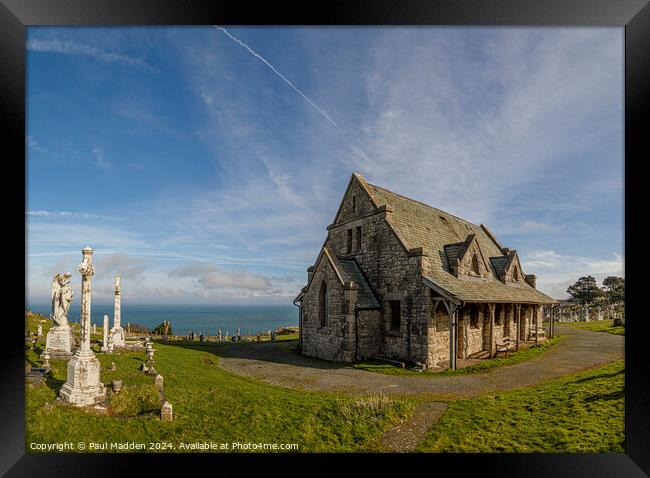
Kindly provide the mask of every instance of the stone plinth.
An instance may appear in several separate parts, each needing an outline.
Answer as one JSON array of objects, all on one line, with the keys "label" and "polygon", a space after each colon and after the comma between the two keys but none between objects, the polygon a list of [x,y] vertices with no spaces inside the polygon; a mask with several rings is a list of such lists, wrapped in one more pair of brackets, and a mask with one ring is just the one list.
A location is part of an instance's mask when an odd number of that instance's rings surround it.
[{"label": "stone plinth", "polygon": [[125,333],[122,327],[116,328],[118,327],[113,327],[110,332],[112,339],[112,343],[114,348],[125,348]]},{"label": "stone plinth", "polygon": [[93,353],[79,351],[68,361],[67,376],[67,381],[60,390],[59,394],[63,400],[77,406],[89,406],[101,404],[105,401],[106,395],[106,390],[100,379],[100,372],[101,368],[100,363]]},{"label": "stone plinth", "polygon": [[46,348],[52,358],[68,360],[75,353],[74,338],[71,327],[68,325],[63,325],[61,326],[53,326],[48,332],[46,338]]}]

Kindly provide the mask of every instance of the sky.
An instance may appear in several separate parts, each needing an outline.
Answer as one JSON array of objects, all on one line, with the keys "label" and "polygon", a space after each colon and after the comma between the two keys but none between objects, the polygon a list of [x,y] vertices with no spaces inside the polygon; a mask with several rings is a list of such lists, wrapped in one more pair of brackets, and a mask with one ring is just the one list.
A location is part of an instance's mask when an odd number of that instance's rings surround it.
[{"label": "sky", "polygon": [[27,127],[26,294],[28,303],[47,302],[55,273],[70,271],[77,291],[82,247],[94,248],[93,301],[111,301],[115,272],[121,273],[123,298],[134,303],[289,304],[307,280],[306,268],[314,263],[353,171],[362,174],[368,181],[490,228],[503,246],[518,250],[524,273],[538,275],[538,289],[558,298],[567,297],[566,288],[580,276],[623,275],[624,71],[623,28],[322,27],[27,27]]}]

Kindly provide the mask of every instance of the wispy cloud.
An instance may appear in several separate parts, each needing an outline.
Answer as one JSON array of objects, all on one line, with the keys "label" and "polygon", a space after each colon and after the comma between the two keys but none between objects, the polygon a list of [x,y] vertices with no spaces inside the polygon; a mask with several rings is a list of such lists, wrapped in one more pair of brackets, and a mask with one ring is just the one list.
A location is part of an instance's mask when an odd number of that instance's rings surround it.
[{"label": "wispy cloud", "polygon": [[104,153],[103,149],[98,147],[94,147],[91,151],[95,159],[95,163],[97,167],[106,172],[111,169],[111,162],[107,161],[104,157]]},{"label": "wispy cloud", "polygon": [[72,218],[95,219],[103,219],[114,220],[119,219],[119,217],[107,215],[100,215],[96,214],[73,211],[59,211],[37,210],[27,211],[25,215],[37,218]]},{"label": "wispy cloud", "polygon": [[338,124],[330,118],[328,114],[323,109],[317,105],[271,64],[266,59],[256,52],[249,46],[229,33],[224,27],[214,26],[219,30],[223,31],[229,38],[241,46],[271,69],[271,70],[294,90],[313,107],[329,122],[337,128],[339,128]]},{"label": "wispy cloud", "polygon": [[590,275],[601,281],[608,275],[624,276],[624,259],[621,255],[614,253],[611,258],[596,258],[576,255],[562,254],[552,250],[534,250],[522,253],[521,258],[526,273],[535,273],[538,277],[538,289],[557,297],[567,297],[566,289],[580,277]]},{"label": "wispy cloud", "polygon": [[150,72],[158,72],[156,68],[141,59],[118,53],[110,52],[88,45],[71,41],[49,40],[32,39],[27,42],[27,49],[31,51],[77,55],[84,55],[102,61],[112,63],[118,63],[130,66],[137,67]]},{"label": "wispy cloud", "polygon": [[190,264],[170,271],[170,276],[185,277],[191,277],[201,286],[206,289],[222,289],[231,288],[242,289],[263,290],[268,289],[271,285],[269,279],[261,275],[245,270],[225,270],[213,264],[201,263]]},{"label": "wispy cloud", "polygon": [[44,153],[47,152],[47,149],[41,145],[39,143],[32,135],[28,135],[27,139],[29,148],[40,153]]}]

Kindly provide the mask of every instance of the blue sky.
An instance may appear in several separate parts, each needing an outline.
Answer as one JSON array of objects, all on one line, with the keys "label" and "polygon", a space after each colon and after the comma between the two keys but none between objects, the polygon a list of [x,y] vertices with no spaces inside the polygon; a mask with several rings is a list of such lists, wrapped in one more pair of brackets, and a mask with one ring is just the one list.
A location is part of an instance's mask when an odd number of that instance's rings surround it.
[{"label": "blue sky", "polygon": [[205,303],[289,303],[306,281],[306,268],[314,262],[353,170],[374,183],[488,227],[504,245],[519,251],[525,273],[538,274],[538,288],[562,298],[569,283],[583,275],[623,275],[623,28],[316,28],[228,27],[224,30],[207,27],[97,28],[29,27],[27,49],[27,289],[29,301],[48,300],[51,277],[58,272],[76,272],[84,245],[95,248],[94,298],[100,301],[110,300],[114,272],[121,272],[125,298],[134,302]]}]

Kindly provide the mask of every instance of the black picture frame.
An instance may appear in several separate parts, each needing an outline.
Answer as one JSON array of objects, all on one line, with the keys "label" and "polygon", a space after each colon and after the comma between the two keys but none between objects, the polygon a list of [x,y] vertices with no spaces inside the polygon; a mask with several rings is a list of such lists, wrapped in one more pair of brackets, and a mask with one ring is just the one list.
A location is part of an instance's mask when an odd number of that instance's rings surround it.
[{"label": "black picture frame", "polygon": [[[386,471],[407,473],[427,469],[432,473],[449,473],[462,476],[472,465],[481,476],[552,476],[581,477],[619,476],[638,477],[650,475],[650,361],[646,342],[650,336],[647,323],[640,311],[642,289],[647,271],[641,228],[648,215],[644,208],[648,176],[643,169],[649,152],[650,28],[650,7],[647,0],[551,0],[535,2],[528,0],[346,0],[279,5],[275,2],[143,0],[0,0],[0,108],[6,148],[17,152],[4,160],[19,164],[25,149],[25,27],[40,25],[254,25],[452,25],[537,26],[618,26],[625,29],[625,235],[628,330],[625,339],[626,383],[626,454],[428,454],[397,456],[389,454],[369,455],[337,455],[337,468],[354,466],[360,473],[365,465],[378,465]],[[224,465],[238,467],[242,465],[242,455],[179,454],[175,455],[25,454],[24,376],[22,338],[24,324],[20,318],[24,312],[17,304],[4,319],[4,333],[12,338],[8,358],[3,362],[1,384],[2,445],[0,449],[0,471],[8,476],[116,476],[158,472],[158,468],[174,461],[185,467],[185,473],[201,473],[197,466],[206,466],[214,475],[224,474]],[[333,463],[331,454],[321,455],[245,455],[246,470],[251,460],[263,465],[267,475],[294,472],[309,475],[331,474],[326,465],[310,468],[312,459],[326,464]],[[19,223],[24,220],[26,193],[24,202],[11,200],[12,216]],[[27,181],[26,164],[21,173]]]}]

